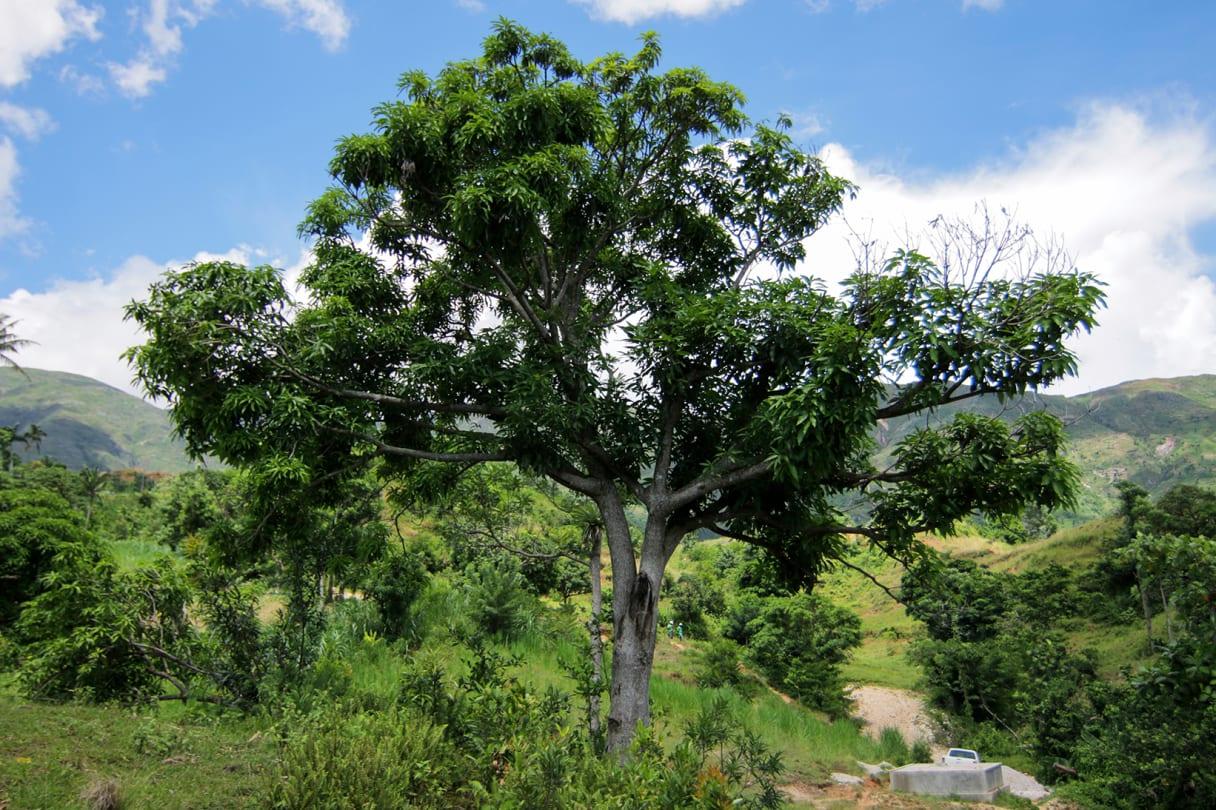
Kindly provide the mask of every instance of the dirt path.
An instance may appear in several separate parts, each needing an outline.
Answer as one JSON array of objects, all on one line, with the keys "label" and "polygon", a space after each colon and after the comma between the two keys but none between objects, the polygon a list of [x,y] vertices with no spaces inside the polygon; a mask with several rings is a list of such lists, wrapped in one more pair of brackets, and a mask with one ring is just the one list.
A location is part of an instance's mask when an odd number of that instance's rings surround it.
[{"label": "dirt path", "polygon": [[[925,709],[923,696],[913,691],[881,686],[866,685],[851,687],[850,696],[854,702],[854,714],[863,721],[865,733],[877,739],[884,728],[897,728],[909,745],[919,740],[932,743],[934,735],[934,724]],[[937,747],[933,745],[934,757],[938,755]]]}]

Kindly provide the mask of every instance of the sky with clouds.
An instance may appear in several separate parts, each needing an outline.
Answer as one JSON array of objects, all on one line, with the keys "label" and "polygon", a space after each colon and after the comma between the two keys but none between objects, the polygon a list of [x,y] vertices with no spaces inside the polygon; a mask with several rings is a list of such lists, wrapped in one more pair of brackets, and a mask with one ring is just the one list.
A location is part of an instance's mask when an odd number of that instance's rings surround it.
[{"label": "sky with clouds", "polygon": [[662,35],[665,67],[693,64],[741,87],[755,120],[791,117],[798,140],[861,188],[841,218],[811,240],[805,272],[836,280],[852,267],[848,236],[860,231],[892,245],[940,215],[969,215],[979,202],[1012,211],[1041,233],[1061,239],[1080,267],[1098,273],[1108,285],[1109,305],[1096,332],[1079,340],[1080,377],[1055,389],[1069,394],[1142,377],[1216,373],[1216,61],[1216,3],[1200,0],[1153,3],[1123,0],[437,0],[422,2],[326,0],[0,0],[0,312],[19,319],[19,335],[38,341],[17,357],[24,365],[78,372],[133,391],[130,372],[117,355],[140,337],[121,317],[121,309],[168,266],[210,255],[298,269],[307,257],[294,229],[308,201],[326,187],[326,165],[337,137],[367,128],[371,106],[393,96],[399,73],[470,56],[500,14],[558,36],[584,57],[635,48],[639,33],[652,28]]}]

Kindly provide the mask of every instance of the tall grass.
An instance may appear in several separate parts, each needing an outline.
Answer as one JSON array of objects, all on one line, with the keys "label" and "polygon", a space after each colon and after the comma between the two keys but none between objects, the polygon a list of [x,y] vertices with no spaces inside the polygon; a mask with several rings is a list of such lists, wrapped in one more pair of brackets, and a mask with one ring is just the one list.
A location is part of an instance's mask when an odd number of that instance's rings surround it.
[{"label": "tall grass", "polygon": [[710,690],[658,677],[651,681],[651,699],[659,728],[674,739],[685,722],[718,698],[724,698],[729,711],[744,725],[757,733],[772,750],[781,751],[787,768],[792,774],[809,778],[820,778],[834,770],[856,770],[855,760],[876,762],[888,757],[888,748],[864,735],[854,722],[846,720],[829,721],[797,704],[787,703],[775,694],[765,693],[750,701],[730,689]]},{"label": "tall grass", "polygon": [[162,544],[145,540],[129,539],[111,541],[110,546],[116,562],[121,570],[130,571],[149,565],[164,557],[173,556],[173,552]]}]

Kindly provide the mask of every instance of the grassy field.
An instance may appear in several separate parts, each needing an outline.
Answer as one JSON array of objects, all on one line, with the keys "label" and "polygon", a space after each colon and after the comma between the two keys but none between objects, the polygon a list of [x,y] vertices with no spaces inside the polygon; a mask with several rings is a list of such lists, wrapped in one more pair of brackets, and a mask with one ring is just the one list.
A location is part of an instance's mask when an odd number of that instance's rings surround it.
[{"label": "grassy field", "polygon": [[154,808],[162,810],[254,807],[264,790],[274,758],[274,747],[255,721],[233,717],[220,722],[191,719],[179,705],[141,713],[115,706],[34,703],[17,697],[10,683],[0,684],[0,806],[13,810],[85,807],[84,792],[115,786],[124,808]]}]

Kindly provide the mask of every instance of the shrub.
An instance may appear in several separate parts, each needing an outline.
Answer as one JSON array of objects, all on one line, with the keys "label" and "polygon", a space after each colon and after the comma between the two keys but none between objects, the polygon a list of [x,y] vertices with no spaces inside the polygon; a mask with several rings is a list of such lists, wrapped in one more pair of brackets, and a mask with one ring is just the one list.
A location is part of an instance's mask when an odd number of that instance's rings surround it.
[{"label": "shrub", "polygon": [[418,634],[413,609],[419,597],[424,591],[430,578],[424,558],[411,552],[385,556],[371,568],[364,587],[366,595],[379,609],[382,630],[388,638],[417,640]]},{"label": "shrub", "polygon": [[896,765],[903,765],[917,760],[912,759],[912,754],[903,735],[897,728],[885,727],[881,729],[878,742],[883,760]]},{"label": "shrub", "polygon": [[739,646],[728,639],[718,639],[710,643],[701,654],[697,670],[697,681],[699,685],[707,688],[738,687],[747,682],[741,668]]},{"label": "shrub", "polygon": [[692,638],[704,639],[709,636],[706,615],[719,615],[725,602],[724,595],[719,587],[705,579],[691,574],[684,574],[669,588],[667,602],[671,620],[683,625],[686,634]]},{"label": "shrub", "polygon": [[53,558],[65,545],[96,546],[96,540],[82,529],[83,517],[73,512],[67,500],[53,490],[33,486],[0,472],[0,583],[0,629],[16,620],[22,605],[42,591],[45,586],[44,576],[51,570]]},{"label": "shrub", "polygon": [[532,624],[535,614],[535,598],[527,592],[523,577],[518,570],[502,561],[482,561],[468,566],[465,571],[465,594],[468,601],[468,611],[476,629],[500,639],[512,639],[518,637]]},{"label": "shrub", "polygon": [[1094,684],[1089,695],[1097,710],[1077,745],[1074,763],[1086,782],[1072,790],[1095,806],[1119,808],[1202,808],[1216,805],[1216,777],[1210,764],[1216,759],[1216,689],[1211,685],[1216,668],[1216,647],[1209,638],[1187,637],[1165,648],[1160,659],[1122,685]]},{"label": "shrub", "polygon": [[195,636],[185,614],[190,592],[184,575],[168,560],[130,574],[120,574],[113,561],[96,549],[80,544],[67,544],[55,555],[51,570],[44,578],[44,591],[24,605],[17,627],[27,643],[20,678],[26,693],[36,697],[136,701],[159,694],[163,671],[167,671],[185,687],[193,674],[188,667],[173,666],[188,656]]},{"label": "shrub", "polygon": [[848,703],[843,693],[843,681],[838,668],[861,641],[860,620],[856,615],[813,594],[800,593],[787,597],[772,597],[764,601],[759,614],[746,626],[749,637],[748,657],[774,686],[788,693],[809,707],[837,715],[847,714]]},{"label": "shrub", "polygon": [[464,759],[445,738],[443,730],[424,718],[399,709],[380,713],[351,713],[343,708],[335,708],[290,730],[281,742],[278,767],[269,796],[269,805],[284,810],[308,810],[319,807],[341,810],[427,808],[472,806],[467,800],[461,801],[458,793],[465,771]]},{"label": "shrub", "polygon": [[911,746],[909,752],[909,762],[914,763],[930,763],[933,759],[932,751],[928,742],[918,739]]}]

